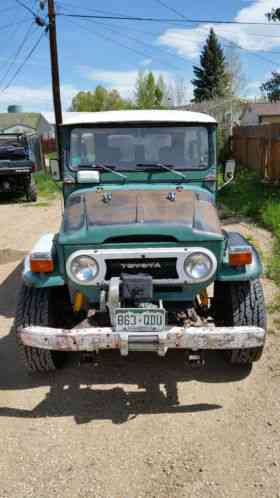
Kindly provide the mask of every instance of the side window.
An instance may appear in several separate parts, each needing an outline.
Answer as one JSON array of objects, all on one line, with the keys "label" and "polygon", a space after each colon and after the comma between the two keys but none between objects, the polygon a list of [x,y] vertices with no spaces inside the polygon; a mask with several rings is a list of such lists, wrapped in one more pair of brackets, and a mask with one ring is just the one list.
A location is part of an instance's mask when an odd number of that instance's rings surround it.
[{"label": "side window", "polygon": [[83,164],[90,164],[95,162],[95,150],[94,137],[93,133],[89,132],[85,132],[82,134],[81,141],[81,160]]},{"label": "side window", "polygon": [[71,163],[74,167],[80,164],[87,165],[94,163],[96,159],[94,133],[87,130],[82,131],[77,131],[72,132],[71,137]]},{"label": "side window", "polygon": [[209,153],[208,132],[205,128],[197,127],[191,127],[186,131],[185,138],[185,158],[186,162],[191,164],[194,167],[201,167],[208,164],[209,157]]}]

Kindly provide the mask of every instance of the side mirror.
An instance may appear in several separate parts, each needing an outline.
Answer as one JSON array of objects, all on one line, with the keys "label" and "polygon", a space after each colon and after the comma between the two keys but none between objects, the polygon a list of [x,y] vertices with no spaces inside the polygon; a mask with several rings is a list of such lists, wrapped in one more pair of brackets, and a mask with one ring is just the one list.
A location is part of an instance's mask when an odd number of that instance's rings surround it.
[{"label": "side mirror", "polygon": [[229,160],[228,160],[225,165],[224,175],[224,179],[225,183],[229,182],[230,181],[234,178],[235,174],[236,165],[236,161],[233,159]]},{"label": "side mirror", "polygon": [[50,173],[54,181],[60,181],[61,179],[61,177],[59,165],[59,161],[56,159],[51,159],[49,165]]},{"label": "side mirror", "polygon": [[99,184],[100,182],[100,175],[99,171],[80,170],[77,174],[77,182],[80,183],[84,183]]},{"label": "side mirror", "polygon": [[217,190],[219,191],[221,190],[230,183],[234,179],[236,166],[236,161],[233,159],[231,159],[226,162],[224,170],[224,181],[225,183]]}]

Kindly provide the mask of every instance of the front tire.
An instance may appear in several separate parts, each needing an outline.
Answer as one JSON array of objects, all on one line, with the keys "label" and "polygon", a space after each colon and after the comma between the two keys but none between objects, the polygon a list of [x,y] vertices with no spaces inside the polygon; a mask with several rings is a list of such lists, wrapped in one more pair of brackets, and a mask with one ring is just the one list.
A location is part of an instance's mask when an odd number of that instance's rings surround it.
[{"label": "front tire", "polygon": [[[262,286],[260,280],[256,280],[247,282],[230,283],[216,282],[214,290],[214,315],[216,325],[225,326],[255,326],[260,327],[266,330],[267,325],[265,304]],[[226,351],[226,359],[232,364],[238,364],[249,365],[253,362],[257,361],[262,357],[263,347],[255,348],[231,350]]]},{"label": "front tire", "polygon": [[66,358],[66,353],[46,350],[44,349],[30,347],[23,345],[18,334],[18,330],[22,327],[35,325],[46,326],[51,326],[55,325],[55,314],[51,297],[51,293],[50,289],[42,289],[30,288],[23,284],[22,288],[20,292],[17,307],[14,328],[15,328],[17,349],[20,359],[29,372],[48,372],[53,371],[63,366]]}]

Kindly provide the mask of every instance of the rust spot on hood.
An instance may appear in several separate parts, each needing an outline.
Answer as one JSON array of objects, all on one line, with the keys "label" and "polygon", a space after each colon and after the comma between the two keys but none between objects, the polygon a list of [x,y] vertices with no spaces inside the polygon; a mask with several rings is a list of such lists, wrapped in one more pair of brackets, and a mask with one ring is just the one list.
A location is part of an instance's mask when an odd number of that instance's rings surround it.
[{"label": "rust spot on hood", "polygon": [[214,206],[209,202],[204,200],[199,200],[197,193],[189,190],[174,191],[166,190],[120,190],[118,191],[113,191],[110,197],[104,196],[104,192],[97,192],[87,191],[83,194],[79,194],[78,199],[74,200],[75,196],[69,199],[69,206],[66,210],[66,228],[70,230],[74,230],[78,228],[85,216],[88,226],[122,225],[141,224],[157,224],[180,225],[186,226],[195,230],[221,234],[221,230],[216,210]]},{"label": "rust spot on hood", "polygon": [[93,195],[89,192],[85,194],[88,220],[91,225],[123,224],[140,223],[171,223],[192,225],[194,213],[194,194],[190,191],[178,192],[175,201],[170,201],[168,197],[171,192],[166,190],[156,191],[140,191],[116,191],[112,193],[112,197],[110,202],[104,202],[103,194]]}]

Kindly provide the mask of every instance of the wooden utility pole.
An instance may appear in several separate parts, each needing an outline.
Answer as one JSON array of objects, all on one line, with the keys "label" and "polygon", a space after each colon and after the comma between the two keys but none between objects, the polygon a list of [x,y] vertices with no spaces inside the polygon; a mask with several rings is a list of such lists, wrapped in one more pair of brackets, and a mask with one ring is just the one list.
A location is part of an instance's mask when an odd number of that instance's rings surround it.
[{"label": "wooden utility pole", "polygon": [[49,33],[50,50],[51,60],[52,84],[55,117],[56,131],[58,150],[60,160],[62,158],[61,151],[60,130],[59,125],[61,125],[63,120],[62,115],[61,99],[60,88],[59,67],[58,60],[57,41],[56,30],[56,14],[54,4],[54,0],[48,0]]}]

